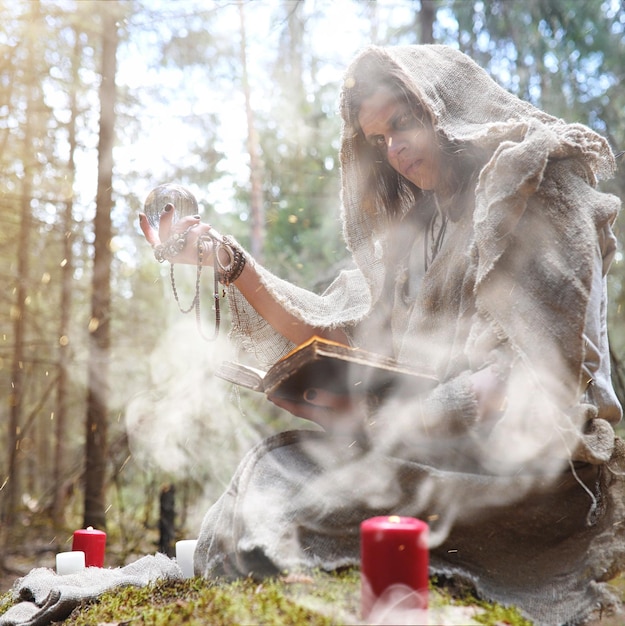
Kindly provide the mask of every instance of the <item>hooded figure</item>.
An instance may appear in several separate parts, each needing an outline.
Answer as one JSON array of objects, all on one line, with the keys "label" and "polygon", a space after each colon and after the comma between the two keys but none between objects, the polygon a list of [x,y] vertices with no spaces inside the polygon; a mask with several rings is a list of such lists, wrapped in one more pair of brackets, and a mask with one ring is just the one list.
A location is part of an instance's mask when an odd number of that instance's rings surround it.
[{"label": "hooded figure", "polygon": [[[347,70],[341,96],[343,126],[341,147],[343,230],[355,267],[343,272],[321,296],[289,284],[256,264],[262,285],[288,311],[314,328],[342,328],[353,344],[411,364],[435,369],[440,384],[427,392],[388,397],[365,416],[359,434],[305,431],[283,433],[261,443],[244,459],[228,490],[205,516],[195,556],[195,573],[207,576],[266,576],[294,569],[359,565],[359,522],[376,515],[410,515],[430,523],[430,573],[471,584],[481,597],[516,606],[538,624],[578,623],[616,602],[606,583],[625,566],[624,444],[612,430],[623,414],[611,385],[606,322],[606,275],[616,247],[611,228],[620,206],[617,198],[596,190],[597,181],[613,174],[616,162],[606,141],[587,127],[553,118],[504,90],[467,56],[446,46],[423,45],[365,49]],[[233,284],[228,289],[233,319],[232,337],[268,365],[295,347],[259,316]],[[429,133],[437,145],[437,184],[427,182],[429,153],[413,154],[402,166],[389,166],[402,150],[393,133],[405,126]],[[495,374],[499,404],[482,411],[472,377],[486,370]],[[380,121],[366,116],[382,92],[407,113]]]}]

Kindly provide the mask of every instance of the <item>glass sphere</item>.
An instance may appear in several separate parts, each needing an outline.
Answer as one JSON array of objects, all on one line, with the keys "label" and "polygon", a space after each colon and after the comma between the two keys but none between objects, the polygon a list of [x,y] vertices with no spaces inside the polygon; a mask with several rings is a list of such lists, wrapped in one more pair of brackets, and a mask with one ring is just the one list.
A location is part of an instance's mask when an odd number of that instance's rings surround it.
[{"label": "glass sphere", "polygon": [[167,204],[170,203],[174,206],[174,213],[173,222],[178,221],[181,217],[199,214],[199,209],[197,201],[195,197],[189,190],[182,186],[174,183],[167,183],[158,186],[150,191],[144,202],[144,212],[150,225],[154,228],[158,229],[161,214]]}]

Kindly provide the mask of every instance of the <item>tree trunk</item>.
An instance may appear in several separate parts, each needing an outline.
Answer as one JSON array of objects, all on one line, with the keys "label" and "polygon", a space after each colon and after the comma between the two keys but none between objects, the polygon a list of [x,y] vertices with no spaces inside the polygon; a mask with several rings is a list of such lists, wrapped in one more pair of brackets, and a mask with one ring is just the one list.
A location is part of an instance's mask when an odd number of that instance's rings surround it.
[{"label": "tree trunk", "polygon": [[86,449],[84,511],[84,524],[102,529],[106,528],[105,499],[107,452],[107,423],[109,383],[110,317],[111,312],[110,281],[112,256],[110,246],[112,235],[111,221],[113,152],[116,92],[115,88],[116,58],[118,35],[116,22],[117,2],[109,2],[102,5],[102,64],[100,94],[100,121],[98,151],[98,178],[94,230],[95,234],[91,308],[88,377],[87,413],[86,420]]},{"label": "tree trunk", "polygon": [[[36,122],[37,115],[34,111],[41,97],[35,75],[37,65],[34,36],[28,38],[28,54],[29,62],[26,66],[24,79],[28,87],[27,91],[28,97],[22,150],[23,178],[20,200],[20,229],[17,248],[17,274],[15,300],[11,313],[13,325],[13,349],[11,369],[11,390],[9,395],[8,446],[7,482],[4,488],[5,499],[3,504],[2,519],[2,527],[10,529],[15,520],[21,489],[20,451],[24,389],[25,369],[25,358],[24,345],[26,325],[32,227],[31,206],[35,156],[32,149],[34,133],[33,127]],[[31,24],[38,24],[40,19],[39,3],[32,3],[31,8]]]},{"label": "tree trunk", "polygon": [[[28,294],[27,283],[29,268],[29,254],[32,225],[30,211],[32,192],[32,171],[27,161],[30,157],[26,156],[24,162],[24,174],[20,205],[20,231],[18,243],[17,280],[15,303],[12,310],[14,340],[11,371],[11,391],[9,395],[8,462],[7,473],[8,481],[5,490],[6,497],[3,513],[3,524],[10,527],[13,523],[18,504],[18,498],[21,491],[21,483],[19,457],[21,437],[21,420],[23,408],[24,372],[24,344],[27,308],[26,303]],[[30,134],[29,130],[30,122],[26,121],[25,143],[29,143]]]},{"label": "tree trunk", "polygon": [[171,557],[175,555],[175,540],[176,536],[175,529],[175,487],[172,483],[162,486],[160,493],[159,537],[159,551],[164,554]]},{"label": "tree trunk", "polygon": [[63,524],[66,499],[65,477],[66,435],[70,358],[71,353],[70,330],[73,275],[74,271],[73,246],[73,187],[76,169],[74,158],[77,146],[76,133],[76,123],[78,116],[77,92],[79,81],[79,72],[82,47],[78,30],[76,30],[72,70],[72,81],[70,87],[70,119],[68,127],[69,154],[68,159],[68,193],[61,228],[63,239],[63,257],[61,273],[61,291],[59,337],[59,378],[57,390],[57,401],[55,427],[55,440],[53,474],[55,495],[52,510],[53,521],[58,528]]},{"label": "tree trunk", "polygon": [[419,15],[420,27],[420,43],[425,44],[430,44],[434,43],[433,27],[436,14],[436,0],[421,0],[421,10]]},{"label": "tree trunk", "polygon": [[379,9],[377,2],[364,3],[364,9],[366,12],[369,24],[369,39],[372,44],[379,44],[379,32],[380,28]]},{"label": "tree trunk", "polygon": [[251,104],[251,94],[248,77],[247,62],[245,19],[243,2],[239,2],[240,31],[241,35],[240,58],[242,70],[242,85],[245,101],[248,134],[247,145],[250,161],[250,183],[251,187],[250,202],[250,207],[252,218],[251,249],[252,256],[261,262],[263,253],[265,226],[262,184],[262,163],[260,157],[259,140],[255,125],[253,110]]}]

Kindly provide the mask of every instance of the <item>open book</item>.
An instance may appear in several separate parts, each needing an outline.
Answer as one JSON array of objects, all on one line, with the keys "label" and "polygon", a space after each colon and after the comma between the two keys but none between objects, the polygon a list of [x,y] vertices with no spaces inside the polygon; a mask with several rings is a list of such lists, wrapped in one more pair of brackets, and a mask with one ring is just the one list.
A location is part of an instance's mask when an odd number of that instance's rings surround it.
[{"label": "open book", "polygon": [[232,383],[269,395],[301,401],[306,390],[310,388],[321,389],[338,394],[351,395],[369,394],[383,396],[394,388],[400,388],[403,393],[417,393],[434,386],[437,381],[431,372],[415,370],[390,358],[317,337],[313,337],[276,362],[267,372],[246,365],[230,362],[223,362],[215,372],[216,376]]}]

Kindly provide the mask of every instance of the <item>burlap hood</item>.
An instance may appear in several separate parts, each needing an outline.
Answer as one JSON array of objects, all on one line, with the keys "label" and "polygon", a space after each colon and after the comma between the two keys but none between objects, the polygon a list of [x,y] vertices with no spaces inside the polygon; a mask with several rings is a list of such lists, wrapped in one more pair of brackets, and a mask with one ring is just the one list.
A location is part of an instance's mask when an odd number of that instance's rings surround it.
[{"label": "burlap hood", "polygon": [[[415,45],[394,47],[368,47],[354,60],[346,74],[341,98],[349,101],[354,71],[367,57],[376,56],[381,63],[398,68],[403,75],[407,88],[416,93],[424,108],[429,111],[437,130],[451,140],[470,143],[493,151],[494,155],[487,169],[491,182],[503,174],[498,190],[484,184],[478,189],[477,224],[486,221],[485,214],[493,204],[492,199],[484,195],[498,191],[498,217],[490,220],[488,228],[494,232],[484,232],[482,247],[490,247],[488,241],[492,233],[494,249],[486,251],[480,270],[480,280],[491,269],[495,258],[499,253],[494,242],[511,230],[523,211],[526,199],[536,190],[549,159],[575,158],[590,185],[594,186],[598,179],[612,177],[616,167],[613,154],[605,139],[584,125],[567,123],[547,114],[503,89],[474,61],[457,50],[443,45]],[[361,210],[364,185],[358,163],[354,159],[353,143],[358,133],[356,120],[349,119],[349,106],[343,106],[344,122],[341,146],[343,219],[345,238],[360,268],[367,277],[374,297],[380,291],[379,255],[375,249],[374,240],[385,226],[382,210],[377,219],[363,214]],[[513,157],[522,157],[511,165],[505,150],[513,144],[517,149]],[[518,191],[522,192],[512,206],[506,205]]]},{"label": "burlap hood", "polygon": [[[437,131],[451,140],[478,147],[491,156],[479,175],[473,212],[460,218],[463,225],[455,240],[426,273],[414,307],[410,311],[399,356],[409,361],[418,358],[423,346],[438,336],[439,342],[421,358],[447,360],[447,377],[453,375],[454,362],[478,370],[495,357],[487,349],[505,342],[519,365],[509,373],[518,391],[518,410],[503,417],[507,437],[535,414],[543,425],[552,422],[568,432],[566,447],[575,448],[577,433],[605,427],[606,450],[597,447],[588,457],[603,461],[612,451],[613,430],[605,423],[588,421],[598,416],[594,408],[579,402],[588,379],[584,366],[587,345],[588,311],[599,307],[600,292],[595,288],[595,304],[589,305],[595,275],[606,270],[596,265],[598,238],[605,237],[602,248],[614,248],[610,227],[620,207],[619,199],[596,190],[597,180],[614,174],[615,160],[606,140],[582,124],[568,124],[543,112],[502,89],[471,59],[449,47],[433,45],[366,49],[348,69],[342,94],[344,122],[341,150],[343,173],[343,220],[345,237],[355,260],[366,279],[373,304],[382,296],[385,272],[383,248],[388,219],[382,209],[372,214],[362,211],[363,171],[354,156],[354,142],[359,141],[357,121],[350,119],[349,97],[363,59],[392,67],[428,111]],[[567,416],[561,415],[561,407],[569,407]],[[535,404],[524,399],[534,395]]]},{"label": "burlap hood", "polygon": [[[353,70],[366,56],[375,55],[385,63],[398,67],[405,77],[406,85],[417,94],[431,112],[437,128],[451,139],[466,141],[493,151],[493,157],[485,169],[478,189],[475,222],[482,231],[475,238],[481,252],[478,282],[484,279],[501,253],[502,240],[514,227],[523,213],[527,202],[541,183],[544,170],[549,160],[574,159],[585,181],[593,188],[599,179],[611,177],[615,169],[614,156],[605,139],[584,125],[566,123],[543,112],[497,85],[481,67],[459,51],[440,45],[416,45],[401,47],[368,47],[356,58],[346,73],[341,98],[349,99]],[[377,218],[361,212],[363,188],[362,176],[352,150],[356,124],[346,116],[343,122],[341,142],[342,222],[346,243],[375,300],[380,293],[384,271],[379,243],[386,225],[381,211]],[[276,298],[298,316],[314,325],[334,327],[356,323],[368,314],[372,299],[365,293],[357,275],[341,276],[319,301],[310,293],[282,281],[259,266],[262,280]],[[255,351],[261,361],[271,363],[275,356],[292,348],[288,344],[272,350],[262,337],[250,338],[251,328],[256,332],[262,323],[238,295],[234,287],[229,292],[234,298],[234,334],[251,340],[246,345]],[[599,207],[593,208],[593,219],[598,224],[612,222],[620,205],[618,199],[603,195]]]},{"label": "burlap hood", "polygon": [[[480,174],[475,194],[475,209],[460,218],[459,234],[425,274],[416,302],[409,305],[395,355],[407,361],[432,360],[432,354],[423,354],[422,345],[433,344],[444,380],[458,374],[461,368],[474,371],[500,357],[488,348],[505,342],[519,366],[511,375],[525,381],[516,417],[522,429],[528,413],[544,414],[541,423],[550,424],[545,402],[571,407],[573,423],[565,425],[573,433],[565,446],[573,446],[583,424],[597,415],[595,407],[578,405],[584,388],[585,330],[595,267],[598,233],[607,233],[620,207],[619,199],[596,190],[597,179],[613,174],[615,162],[607,141],[584,125],[565,123],[516,98],[495,83],[484,70],[460,52],[442,45],[369,48],[361,53],[347,71],[342,92],[343,125],[341,147],[342,183],[342,214],[345,239],[358,269],[343,272],[322,296],[282,281],[259,266],[261,280],[278,301],[307,323],[319,327],[357,328],[369,315],[382,293],[389,267],[385,256],[388,220],[382,209],[372,214],[362,210],[364,175],[355,155],[354,142],[358,140],[356,121],[349,119],[349,99],[358,65],[372,55],[381,63],[392,66],[430,114],[437,130],[449,139],[475,145],[491,156]],[[234,287],[230,291],[234,322],[233,334],[264,363],[271,363],[294,347],[256,314]],[[610,449],[589,455],[601,460],[609,455],[612,446],[609,427],[604,438]],[[534,407],[527,406],[525,396],[535,398]],[[610,422],[618,411],[611,409]]]}]

